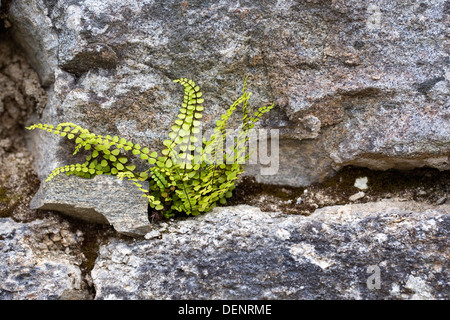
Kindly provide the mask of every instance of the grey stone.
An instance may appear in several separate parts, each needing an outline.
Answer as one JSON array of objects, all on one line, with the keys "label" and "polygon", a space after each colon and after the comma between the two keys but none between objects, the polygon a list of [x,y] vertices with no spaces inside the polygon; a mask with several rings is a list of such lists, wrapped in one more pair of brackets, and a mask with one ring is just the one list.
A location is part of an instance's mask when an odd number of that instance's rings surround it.
[{"label": "grey stone", "polygon": [[[46,92],[41,86],[38,76],[28,64],[27,60],[15,46],[11,42],[11,38],[4,35],[0,34],[0,81],[2,88],[0,95],[0,137],[10,137],[22,135],[24,124],[33,112],[41,110],[46,106]],[[18,146],[17,142],[13,145]]]},{"label": "grey stone", "polygon": [[447,196],[446,196],[439,198],[436,202],[437,205],[444,204],[446,201],[447,200]]},{"label": "grey stone", "polygon": [[91,298],[81,271],[80,266],[84,258],[79,249],[83,238],[81,234],[74,234],[68,229],[69,225],[54,218],[39,219],[28,223],[18,223],[9,218],[0,218],[0,300],[43,300],[66,299],[87,299]]},{"label": "grey stone", "polygon": [[449,236],[450,208],[447,204],[436,207],[413,202],[400,202],[391,200],[373,203],[328,207],[319,210],[307,217],[260,211],[257,207],[243,206],[215,208],[211,213],[190,219],[174,221],[162,224],[153,230],[161,237],[129,243],[118,239],[112,239],[101,245],[94,269],[91,274],[96,290],[96,299],[418,299],[449,299],[450,288],[448,282]]},{"label": "grey stone", "polygon": [[[125,179],[121,180],[115,177],[103,175],[97,176],[92,179],[83,179],[73,175],[69,176],[63,174],[59,174],[49,182],[42,183],[40,188],[30,204],[32,209],[55,210],[76,218],[95,223],[111,224],[117,232],[131,236],[144,235],[150,230],[150,225],[148,217],[148,204],[147,200],[133,183]],[[147,182],[143,182],[144,188]]]},{"label": "grey stone", "polygon": [[[10,14],[17,42],[23,46],[45,83],[55,80],[48,89],[49,101],[40,121],[55,123],[65,121],[75,122],[101,134],[117,134],[154,149],[160,149],[180,104],[181,89],[170,80],[181,77],[193,78],[205,92],[205,128],[211,127],[217,118],[238,95],[245,75],[250,74],[248,85],[254,105],[277,103],[262,126],[280,129],[280,167],[277,175],[260,175],[260,167],[250,168],[247,173],[261,182],[305,186],[324,179],[344,166],[353,165],[385,170],[390,168],[407,169],[426,166],[446,170],[450,169],[448,54],[445,48],[446,30],[446,2],[434,0],[421,5],[412,2],[380,0],[368,2],[359,0],[323,1],[196,1],[182,2],[175,0],[150,2],[129,0],[118,2],[90,1],[24,1],[12,0]],[[39,176],[42,180],[55,167],[68,161],[70,154],[60,140],[44,135],[31,141]],[[45,149],[32,144],[46,144]]]},{"label": "grey stone", "polygon": [[51,20],[48,16],[48,9],[44,0],[32,0],[30,1],[11,1],[9,7],[9,17],[11,21],[13,34],[17,42],[23,49],[27,56],[28,60],[39,76],[43,85],[47,87],[51,85],[55,80],[54,73],[57,67],[57,59],[56,54],[58,50],[58,38],[53,29],[53,24]]},{"label": "grey stone", "polygon": [[350,202],[351,201],[355,201],[361,199],[365,196],[365,193],[361,191],[359,192],[354,194],[349,197]]}]

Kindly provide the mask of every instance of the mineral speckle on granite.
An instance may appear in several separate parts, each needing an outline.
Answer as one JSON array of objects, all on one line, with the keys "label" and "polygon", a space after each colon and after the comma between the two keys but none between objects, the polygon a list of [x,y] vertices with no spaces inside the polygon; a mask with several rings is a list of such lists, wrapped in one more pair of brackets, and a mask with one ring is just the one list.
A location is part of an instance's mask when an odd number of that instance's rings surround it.
[{"label": "mineral speckle on granite", "polygon": [[450,225],[449,206],[434,207],[413,202],[382,201],[374,203],[330,207],[318,210],[309,217],[289,215],[272,212],[262,212],[256,207],[244,206],[215,208],[211,213],[182,221],[165,222],[151,232],[147,240],[129,242],[113,239],[102,245],[92,275],[96,291],[96,299],[338,299],[446,299],[450,297],[448,261],[450,255],[448,234]]},{"label": "mineral speckle on granite", "polygon": [[50,217],[26,223],[16,222],[10,218],[0,218],[0,300],[43,300],[66,299],[91,299],[84,276],[82,274],[80,267],[84,257],[79,248],[83,238],[83,234],[79,232],[75,233],[70,231],[68,223],[54,217]]}]

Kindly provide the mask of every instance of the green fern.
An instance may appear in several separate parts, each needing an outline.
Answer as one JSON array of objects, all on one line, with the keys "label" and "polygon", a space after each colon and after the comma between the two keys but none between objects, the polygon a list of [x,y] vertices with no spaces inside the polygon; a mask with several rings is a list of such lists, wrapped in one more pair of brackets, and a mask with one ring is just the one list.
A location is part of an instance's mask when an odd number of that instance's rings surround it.
[{"label": "green fern", "polygon": [[[181,84],[184,88],[184,96],[178,116],[170,130],[169,139],[163,141],[164,149],[159,153],[148,149],[123,138],[97,135],[73,123],[61,123],[56,126],[44,124],[36,124],[26,128],[29,130],[40,129],[75,141],[74,155],[85,149],[89,153],[84,162],[56,168],[48,175],[47,182],[60,173],[74,174],[84,178],[89,178],[103,174],[116,176],[120,179],[126,178],[134,183],[148,200],[151,207],[166,217],[171,217],[176,212],[197,215],[202,212],[207,212],[218,204],[226,204],[226,199],[231,197],[236,180],[244,170],[244,162],[250,157],[247,153],[249,135],[261,117],[273,108],[274,104],[260,108],[251,115],[248,104],[251,93],[246,92],[246,79],[241,95],[216,122],[216,126],[209,140],[201,139],[201,122],[204,100],[199,87],[191,80],[182,78],[173,81]],[[228,121],[239,105],[242,105],[243,116],[241,129],[238,136],[234,140],[233,152],[229,154],[220,152],[227,136]],[[146,171],[138,172],[135,165],[131,164],[129,160],[133,156],[138,157],[150,165]],[[149,188],[144,190],[142,182],[149,180]]]}]

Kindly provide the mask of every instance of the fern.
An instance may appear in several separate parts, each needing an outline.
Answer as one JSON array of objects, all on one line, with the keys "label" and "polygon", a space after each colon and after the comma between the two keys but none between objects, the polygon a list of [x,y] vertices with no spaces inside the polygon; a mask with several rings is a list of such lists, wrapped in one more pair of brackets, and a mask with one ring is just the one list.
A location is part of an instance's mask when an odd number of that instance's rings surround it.
[{"label": "fern", "polygon": [[[85,162],[56,168],[50,173],[46,181],[50,180],[60,173],[74,174],[83,178],[89,178],[103,174],[116,176],[120,179],[126,178],[134,183],[148,200],[151,207],[166,217],[171,217],[176,212],[196,215],[210,210],[219,203],[225,204],[227,198],[231,197],[235,182],[244,170],[244,163],[250,155],[245,155],[248,148],[249,135],[262,116],[273,108],[274,104],[260,108],[251,115],[248,104],[251,94],[246,91],[246,78],[241,95],[219,119],[209,140],[201,139],[201,122],[204,100],[199,87],[191,80],[182,78],[173,81],[184,86],[184,96],[178,116],[171,128],[168,139],[163,141],[164,149],[159,153],[148,149],[123,138],[97,135],[82,127],[72,123],[61,123],[56,126],[44,124],[36,124],[26,128],[30,130],[39,129],[75,141],[74,155],[83,150],[88,152]],[[227,136],[228,122],[239,105],[242,105],[243,114],[242,125],[238,137],[234,139],[233,152],[229,154],[221,152]],[[147,162],[149,166],[146,171],[138,172],[135,165],[131,164],[129,160],[133,156]],[[149,188],[145,190],[141,182],[149,181]]]}]

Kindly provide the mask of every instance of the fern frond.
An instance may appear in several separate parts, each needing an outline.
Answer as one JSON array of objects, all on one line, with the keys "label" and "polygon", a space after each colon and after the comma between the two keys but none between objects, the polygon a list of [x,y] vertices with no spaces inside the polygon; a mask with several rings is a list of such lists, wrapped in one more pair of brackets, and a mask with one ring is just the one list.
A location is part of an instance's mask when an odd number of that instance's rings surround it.
[{"label": "fern frond", "polygon": [[[250,112],[249,101],[251,93],[247,92],[247,78],[245,79],[242,94],[220,117],[209,140],[199,140],[197,134],[201,133],[201,127],[203,95],[198,86],[191,80],[181,78],[173,81],[184,86],[184,95],[179,114],[169,133],[169,139],[163,141],[164,148],[160,154],[120,137],[107,135],[97,135],[78,125],[68,122],[61,123],[56,126],[45,124],[36,124],[26,128],[30,130],[39,129],[75,141],[74,155],[83,150],[88,152],[84,163],[64,166],[54,169],[47,178],[47,182],[60,173],[75,174],[84,178],[90,178],[102,174],[111,175],[132,181],[147,199],[151,208],[162,212],[166,217],[170,217],[173,211],[194,215],[211,210],[219,203],[224,204],[227,198],[231,197],[237,179],[244,169],[244,161],[249,157],[244,155],[248,147],[249,135],[263,115],[273,109],[274,105],[259,108],[255,113]],[[239,106],[242,106],[242,126],[237,137],[233,137],[233,155],[223,151],[227,137],[230,118]],[[136,166],[130,162],[130,156],[136,156],[150,165],[146,171],[136,172]],[[142,181],[148,181],[148,188],[142,186]]]},{"label": "fern frond", "polygon": [[[162,151],[162,154],[167,158],[163,161],[164,165],[171,164],[168,158],[172,158],[174,162],[178,163],[179,162],[183,163],[187,169],[191,169],[192,167],[191,163],[186,159],[193,149],[193,145],[196,141],[195,135],[200,132],[200,121],[204,108],[202,104],[204,101],[200,88],[196,85],[194,81],[182,78],[173,81],[184,86],[184,96],[178,117],[171,129],[169,136],[170,139],[164,141],[163,143],[167,148]],[[174,148],[178,147],[178,151]]]},{"label": "fern frond", "polygon": [[153,173],[150,176],[153,181],[154,181],[161,191],[163,191],[168,188],[169,188],[169,184],[164,175],[159,168],[152,168],[151,172]]},{"label": "fern frond", "polygon": [[54,169],[48,176],[46,180],[47,182],[52,180],[55,176],[61,173],[72,174],[79,174],[81,175],[88,172],[88,169],[85,164],[81,164],[77,163],[78,164],[68,165],[62,166]]}]

